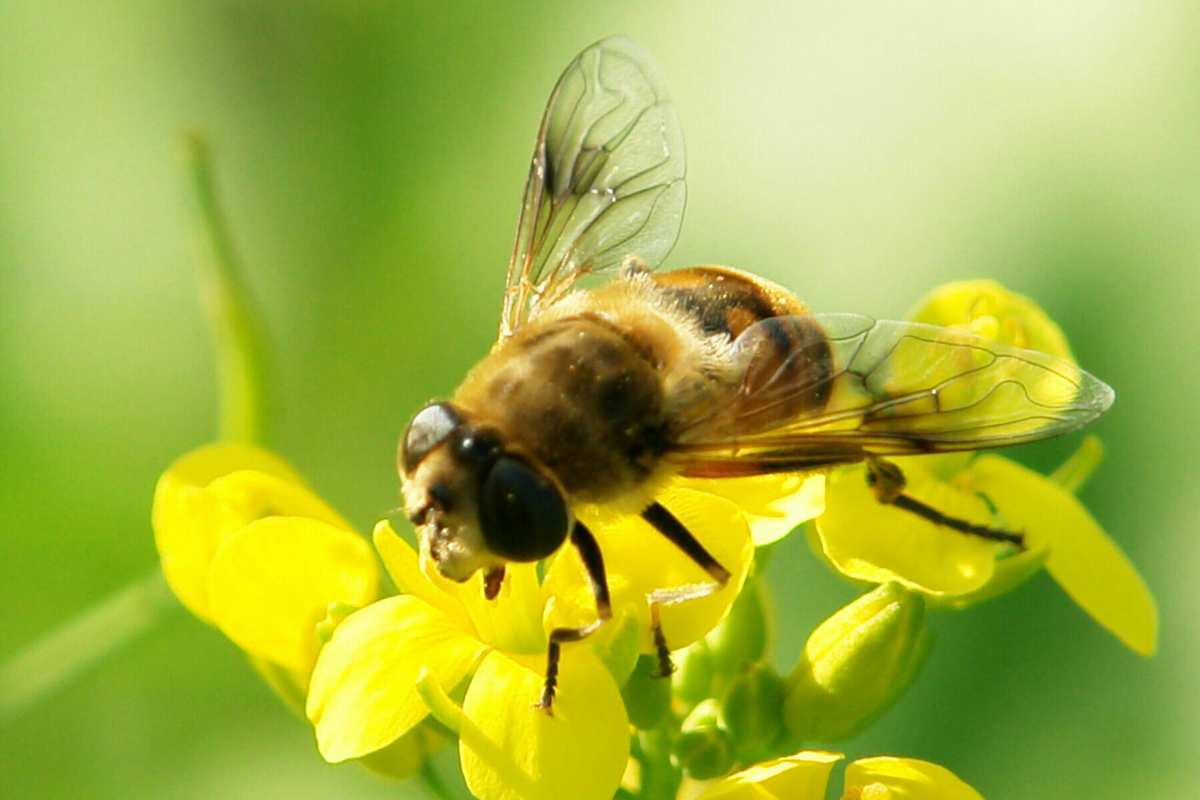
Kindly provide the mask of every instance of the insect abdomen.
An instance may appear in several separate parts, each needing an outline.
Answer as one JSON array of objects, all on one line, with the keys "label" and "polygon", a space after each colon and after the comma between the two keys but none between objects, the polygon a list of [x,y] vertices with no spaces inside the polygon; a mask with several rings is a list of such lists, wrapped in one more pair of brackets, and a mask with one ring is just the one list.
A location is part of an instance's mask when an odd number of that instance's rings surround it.
[{"label": "insect abdomen", "polygon": [[663,295],[676,303],[682,312],[694,318],[706,335],[726,334],[734,340],[755,323],[768,318],[808,313],[807,308],[797,299],[785,290],[760,278],[726,267],[703,266],[656,274],[652,276],[653,283]]},{"label": "insect abdomen", "polygon": [[805,305],[787,291],[759,277],[730,268],[705,266],[653,275],[654,285],[683,313],[695,319],[707,336],[728,336],[736,345],[742,369],[724,414],[731,433],[748,433],[770,428],[800,413],[822,409],[828,401],[830,375],[834,369],[831,351],[818,324],[811,318]]}]

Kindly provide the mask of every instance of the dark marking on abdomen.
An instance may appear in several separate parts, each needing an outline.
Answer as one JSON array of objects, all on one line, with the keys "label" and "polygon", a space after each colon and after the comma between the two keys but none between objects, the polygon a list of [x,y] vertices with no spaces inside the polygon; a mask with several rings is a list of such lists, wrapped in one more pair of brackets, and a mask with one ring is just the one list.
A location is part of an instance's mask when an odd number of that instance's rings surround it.
[{"label": "dark marking on abdomen", "polygon": [[801,414],[819,411],[828,403],[834,370],[832,353],[822,329],[801,302],[787,292],[762,279],[720,267],[698,267],[654,275],[654,282],[662,294],[695,319],[707,336],[725,334],[735,341],[744,365],[741,382],[734,396],[730,411],[735,433],[742,434],[771,429]]},{"label": "dark marking on abdomen", "polygon": [[832,352],[823,330],[812,316],[804,314],[768,318],[745,332],[736,344],[745,366],[733,409],[737,432],[747,433],[772,429],[800,416],[810,416],[824,409],[832,392],[835,367]]},{"label": "dark marking on abdomen", "polygon": [[805,307],[791,296],[747,275],[717,267],[696,267],[653,275],[653,281],[663,296],[675,303],[677,307],[696,320],[706,335],[726,334],[734,340],[754,323],[773,317],[804,313]]}]

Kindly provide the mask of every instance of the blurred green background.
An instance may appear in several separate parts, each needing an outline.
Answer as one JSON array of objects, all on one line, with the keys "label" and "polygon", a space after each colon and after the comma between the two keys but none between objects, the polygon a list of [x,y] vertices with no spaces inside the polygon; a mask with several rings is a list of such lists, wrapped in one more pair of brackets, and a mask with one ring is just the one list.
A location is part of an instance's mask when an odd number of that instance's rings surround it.
[{"label": "blurred green background", "polygon": [[[1076,609],[1046,577],[978,610],[933,618],[938,646],[916,685],[881,723],[845,747],[855,756],[889,751],[943,762],[993,798],[1191,796],[1199,792],[1196,568],[1200,566],[1195,484],[1197,368],[1193,310],[1200,288],[1200,16],[1190,2],[803,4],[709,8],[694,3],[460,4],[185,2],[40,3],[0,0],[0,556],[1,660],[145,573],[156,563],[147,514],[158,472],[215,431],[214,363],[196,293],[194,230],[178,148],[180,131],[194,126],[213,142],[225,207],[277,353],[273,443],[363,530],[398,502],[393,446],[409,415],[427,398],[446,393],[493,339],[506,260],[536,124],[554,78],[576,51],[600,36],[625,31],[657,56],[689,138],[689,208],[671,265],[716,262],[747,268],[793,288],[816,308],[898,317],[933,284],[989,276],[1038,299],[1064,326],[1082,363],[1117,387],[1119,403],[1097,426],[1109,456],[1083,498],[1146,576],[1161,605],[1161,653],[1148,662],[1128,653]],[[120,654],[0,729],[4,797],[417,797],[421,790],[320,762],[310,737],[218,634],[178,610]],[[809,628],[853,595],[791,539],[770,572],[791,593],[778,602],[780,664],[793,660]],[[1078,438],[1017,453],[1027,463],[1054,465]]]}]

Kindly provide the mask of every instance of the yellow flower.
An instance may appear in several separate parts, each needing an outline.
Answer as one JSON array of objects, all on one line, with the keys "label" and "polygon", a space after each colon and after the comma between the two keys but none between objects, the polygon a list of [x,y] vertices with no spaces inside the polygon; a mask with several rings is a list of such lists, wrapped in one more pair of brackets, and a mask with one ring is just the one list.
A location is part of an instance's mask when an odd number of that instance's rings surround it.
[{"label": "yellow flower", "polygon": [[336,512],[306,488],[293,470],[276,456],[244,444],[217,444],[199,448],[177,460],[157,482],[153,508],[153,526],[166,580],[177,596],[195,615],[217,627],[251,656],[287,670],[303,688],[320,647],[315,628],[331,606],[363,606],[377,597],[378,569],[369,547]]},{"label": "yellow flower", "polygon": [[[874,583],[895,580],[942,603],[959,606],[987,599],[1013,588],[1043,566],[1075,602],[1132,649],[1147,656],[1156,649],[1157,615],[1152,596],[1134,567],[1071,492],[1099,460],[1099,442],[1089,438],[1054,481],[997,455],[958,454],[894,459],[907,478],[905,493],[948,515],[972,522],[1024,533],[1025,550],[950,531],[897,508],[878,504],[867,485],[865,466],[838,469],[827,479],[826,510],[815,523],[819,549],[840,572],[854,579]],[[1071,354],[1059,328],[1031,301],[986,280],[947,285],[933,293],[913,316],[919,321],[962,327],[1011,345],[1034,347],[1069,360]]]},{"label": "yellow flower", "polygon": [[[215,444],[196,449],[177,460],[157,482],[153,508],[153,526],[165,576],[174,593],[199,618],[217,627],[246,653],[255,669],[289,705],[303,713],[310,676],[322,641],[346,614],[377,599],[379,570],[370,546],[332,509],[308,489],[290,466],[266,451],[244,444]],[[438,741],[429,731],[418,731],[362,762],[370,768],[399,778],[415,773]]]},{"label": "yellow flower", "polygon": [[844,779],[844,800],[937,800],[984,800],[980,794],[947,769],[932,763],[915,759],[882,756],[857,760],[848,765]]},{"label": "yellow flower", "polygon": [[491,602],[484,598],[481,575],[457,585],[421,568],[417,554],[383,521],[375,530],[375,543],[393,580],[405,594],[379,601],[347,617],[322,651],[313,675],[307,709],[323,757],[332,762],[369,755],[406,734],[430,713],[417,682],[424,673],[444,692],[464,690],[459,724],[461,766],[471,792],[482,798],[555,797],[611,797],[619,783],[628,754],[629,726],[616,682],[590,647],[564,647],[553,718],[534,707],[543,681],[545,642],[542,626],[543,593],[533,565],[511,565],[499,596]]},{"label": "yellow flower", "polygon": [[708,479],[689,478],[679,480],[678,486],[689,490],[706,492],[734,502],[739,508],[749,525],[755,547],[770,544],[782,538],[801,524],[819,516],[825,509],[825,475],[821,473],[795,473],[736,478]]},{"label": "yellow flower", "polygon": [[[948,770],[930,762],[896,757],[873,757],[852,762],[845,770],[841,800],[983,800],[980,794]],[[817,751],[802,751],[795,754],[756,765],[716,782],[700,794],[697,800],[825,800],[830,771],[843,758],[842,754]]]},{"label": "yellow flower", "polygon": [[1034,350],[1068,360],[1074,360],[1063,332],[1034,301],[1011,291],[992,280],[971,280],[946,284],[931,291],[907,316],[911,321],[943,326],[955,326],[981,337],[1019,348]]},{"label": "yellow flower", "polygon": [[[316,664],[307,706],[323,756],[333,762],[363,756],[389,744],[426,718],[433,702],[437,718],[460,733],[460,763],[469,788],[481,798],[610,798],[617,789],[628,758],[630,726],[618,687],[632,669],[638,650],[653,651],[645,592],[706,581],[708,576],[639,518],[606,514],[597,508],[580,510],[599,542],[607,565],[616,619],[585,643],[565,645],[552,717],[534,707],[543,686],[548,629],[585,624],[595,619],[595,599],[578,555],[569,547],[555,557],[540,585],[536,565],[509,564],[498,598],[485,600],[480,573],[461,585],[444,579],[383,521],[375,530],[375,544],[402,596],[385,599],[355,613],[337,627]],[[753,545],[745,518],[733,503],[701,492],[675,488],[659,498],[734,574],[727,587],[710,597],[662,609],[663,630],[672,647],[682,647],[703,636],[723,617],[744,581],[752,559]],[[461,710],[447,696],[461,697]]]}]

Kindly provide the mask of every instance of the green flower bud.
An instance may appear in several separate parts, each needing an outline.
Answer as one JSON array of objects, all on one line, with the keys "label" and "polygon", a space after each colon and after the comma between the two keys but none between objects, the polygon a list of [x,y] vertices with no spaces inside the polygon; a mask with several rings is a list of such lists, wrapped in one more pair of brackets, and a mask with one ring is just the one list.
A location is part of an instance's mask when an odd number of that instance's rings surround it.
[{"label": "green flower bud", "polygon": [[705,640],[699,640],[675,655],[676,670],[672,677],[672,686],[674,694],[690,706],[700,702],[711,695],[714,675],[713,656]]},{"label": "green flower bud", "polygon": [[708,634],[705,639],[713,655],[713,666],[717,673],[728,676],[737,674],[745,665],[759,661],[767,650],[770,636],[766,592],[760,580],[749,580],[732,605],[726,618]]},{"label": "green flower bud", "polygon": [[797,740],[833,741],[853,734],[891,705],[911,681],[928,651],[928,638],[923,623],[925,606],[921,595],[907,590],[896,582],[881,585],[847,605],[816,628],[807,641],[803,655],[787,680],[784,716],[789,733]]},{"label": "green flower bud", "polygon": [[671,682],[660,677],[658,672],[659,668],[656,656],[642,655],[638,660],[628,680],[622,690],[622,697],[631,723],[640,730],[647,730],[656,727],[668,710],[671,698]]},{"label": "green flower bud", "polygon": [[752,665],[732,681],[721,701],[721,717],[734,742],[736,751],[745,760],[754,760],[759,750],[770,745],[777,739],[783,728],[784,680],[767,664],[759,662]]},{"label": "green flower bud", "polygon": [[687,776],[697,780],[706,780],[722,776],[732,769],[735,755],[732,739],[722,720],[717,702],[711,698],[699,704],[684,721],[674,744],[674,758]]}]

